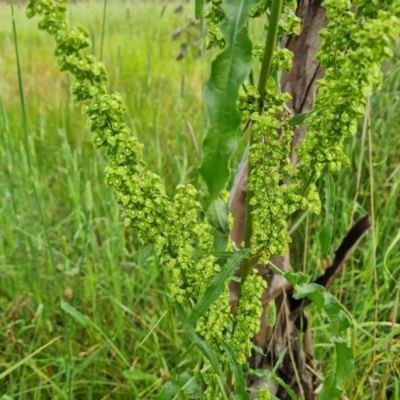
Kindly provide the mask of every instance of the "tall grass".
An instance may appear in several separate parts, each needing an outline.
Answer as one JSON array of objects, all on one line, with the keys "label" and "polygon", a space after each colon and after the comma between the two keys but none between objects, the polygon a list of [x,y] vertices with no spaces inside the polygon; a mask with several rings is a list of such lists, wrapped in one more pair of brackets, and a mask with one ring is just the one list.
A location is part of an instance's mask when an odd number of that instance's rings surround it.
[{"label": "tall grass", "polygon": [[[34,22],[26,20],[22,6],[14,9],[20,69],[17,64],[10,6],[1,3],[0,8],[0,225],[0,395],[4,399],[149,399],[176,370],[195,366],[195,355],[169,303],[165,288],[169,278],[152,254],[138,247],[134,232],[124,230],[118,209],[104,183],[105,160],[94,150],[79,109],[71,105],[68,88],[71,78],[58,72],[54,62],[52,39],[37,30]],[[400,266],[399,246],[400,116],[398,112],[400,97],[400,60],[396,57],[386,68],[387,83],[373,97],[365,125],[365,143],[362,147],[362,120],[359,135],[347,143],[346,149],[352,164],[335,178],[337,195],[334,249],[348,228],[355,209],[354,219],[366,212],[374,213],[375,227],[348,263],[343,279],[339,279],[333,289],[353,316],[354,326],[348,337],[355,347],[357,361],[355,371],[345,384],[349,399],[399,399],[399,334],[390,337],[400,326],[398,306]],[[72,24],[80,23],[91,28],[94,54],[99,57],[104,26],[103,60],[109,69],[109,85],[122,94],[128,105],[127,121],[145,146],[145,158],[153,170],[162,176],[170,194],[178,182],[198,182],[196,154],[184,122],[190,121],[199,142],[203,131],[204,119],[200,92],[208,72],[211,53],[197,60],[190,54],[178,62],[179,43],[169,40],[170,32],[185,24],[185,15],[193,12],[190,4],[181,15],[173,13],[178,3],[145,2],[107,3],[106,21],[103,25],[103,3],[72,4],[69,11]],[[292,249],[292,267],[301,271],[306,248],[306,271],[316,277],[330,262],[321,257],[317,236],[320,223],[318,216],[310,216],[296,228]],[[326,345],[325,320],[311,307],[309,313],[316,344],[317,369],[326,375],[333,366],[329,364],[331,348]],[[361,172],[360,189],[355,202],[358,168]]]}]

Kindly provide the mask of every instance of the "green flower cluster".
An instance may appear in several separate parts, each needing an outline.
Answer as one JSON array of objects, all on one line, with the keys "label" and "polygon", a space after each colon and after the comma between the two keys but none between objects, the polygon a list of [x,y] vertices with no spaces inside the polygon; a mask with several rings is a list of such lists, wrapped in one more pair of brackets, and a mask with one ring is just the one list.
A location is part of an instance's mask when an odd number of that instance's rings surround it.
[{"label": "green flower cluster", "polygon": [[[289,71],[292,67],[292,63],[293,53],[289,50],[285,48],[277,48],[273,55],[272,62],[277,70],[283,70]],[[257,44],[259,45],[254,46],[252,53],[254,58],[258,58],[261,63],[264,53],[265,46],[261,44]]]},{"label": "green flower cluster", "polygon": [[207,25],[206,48],[209,49],[215,45],[216,45],[220,48],[224,48],[226,43],[224,38],[220,30],[220,26],[222,22],[225,18],[226,14],[222,6],[222,0],[207,0],[203,10],[203,17],[207,20],[206,27]]},{"label": "green flower cluster", "polygon": [[[52,0],[31,0],[26,8],[29,19],[36,14],[44,16],[38,26],[55,36],[57,46],[55,52],[60,69],[71,72],[77,80],[72,84],[72,97],[74,102],[85,102],[81,110],[87,117],[87,126],[93,134],[93,143],[96,148],[104,148],[109,159],[106,169],[106,184],[112,188],[117,202],[122,206],[125,225],[136,228],[141,243],[153,242],[161,263],[172,274],[172,280],[169,286],[172,300],[182,302],[187,300],[196,301],[202,296],[221,267],[216,262],[215,256],[208,256],[197,259],[195,253],[197,246],[203,251],[212,252],[214,244],[210,226],[207,222],[199,223],[200,204],[197,200],[198,196],[197,190],[192,186],[178,185],[173,202],[167,197],[161,178],[148,170],[142,156],[142,146],[124,121],[125,106],[121,97],[118,93],[109,94],[106,89],[107,73],[103,64],[90,55],[85,54],[84,50],[91,45],[88,31],[81,27],[68,28],[66,17],[66,0],[56,3]],[[229,290],[226,284],[225,292],[220,298],[200,320],[197,329],[202,336],[210,340],[212,345],[216,346],[227,326],[231,323]]]},{"label": "green flower cluster", "polygon": [[[287,219],[292,213],[300,209],[306,209],[318,213],[320,209],[320,203],[318,194],[314,185],[311,186],[304,196],[301,192],[302,188],[299,183],[288,184],[293,180],[293,168],[290,162],[289,157],[293,133],[293,129],[288,123],[290,116],[284,112],[284,105],[291,99],[290,95],[283,93],[278,93],[274,79],[270,78],[266,89],[267,95],[264,100],[264,112],[261,116],[257,110],[259,106],[259,95],[256,88],[249,85],[240,92],[238,104],[243,116],[252,120],[252,142],[249,153],[249,162],[252,166],[248,187],[253,194],[250,204],[253,208],[253,221],[252,252],[260,257],[259,262],[266,263],[271,256],[285,254],[287,250],[287,243],[291,241],[286,232]],[[282,115],[281,119],[277,119],[277,115]]]},{"label": "green flower cluster", "polygon": [[263,310],[263,308],[259,300],[263,294],[266,286],[266,282],[254,269],[253,274],[248,275],[241,287],[241,293],[239,303],[236,309],[234,332],[230,341],[230,345],[235,352],[238,362],[246,365],[247,357],[250,356],[253,345],[251,340],[258,331],[260,324],[260,320]]},{"label": "green flower cluster", "polygon": [[[257,6],[253,7],[253,8],[250,13],[250,17],[255,18],[265,14],[268,16],[272,5],[272,0],[261,0]],[[297,4],[296,0],[283,0],[283,6],[284,14],[282,19],[280,20],[282,21],[284,20],[288,13],[292,13],[292,10],[297,8]],[[301,22],[300,21],[300,19],[296,17],[297,21]]]},{"label": "green flower cluster", "polygon": [[354,12],[350,8],[353,4],[348,0],[325,0],[323,4],[326,9],[330,21],[326,29],[321,30],[320,35],[323,39],[321,51],[317,57],[326,70],[325,77],[318,82],[319,89],[314,106],[315,110],[307,122],[307,135],[303,143],[297,150],[301,160],[298,170],[298,176],[315,179],[319,177],[322,171],[327,166],[331,172],[339,171],[342,165],[348,165],[349,161],[342,148],[344,139],[352,135],[356,132],[358,118],[364,114],[366,102],[365,97],[371,95],[374,87],[382,82],[381,66],[383,61],[393,55],[390,46],[390,39],[399,36],[399,21],[400,3],[396,1],[388,1],[382,2],[382,8],[374,2],[373,9],[370,1],[357,1],[358,10]]},{"label": "green flower cluster", "polygon": [[257,400],[272,400],[272,396],[268,388],[261,390],[258,395],[256,399]]},{"label": "green flower cluster", "polygon": [[84,49],[91,46],[89,33],[85,28],[77,27],[67,30],[69,25],[66,19],[66,0],[56,3],[52,0],[31,0],[27,7],[27,14],[30,19],[36,14],[45,16],[39,23],[39,28],[44,29],[54,36],[57,44],[55,52],[57,59],[57,63],[62,71],[70,71],[78,80],[72,84],[72,98],[75,103],[90,100],[90,104],[85,104],[82,108],[82,112],[87,115],[87,126],[93,134],[93,142],[96,147],[105,147],[109,160],[106,170],[106,183],[114,189],[114,194],[119,204],[123,205],[125,225],[137,227],[141,243],[153,242],[162,247],[166,243],[165,232],[165,215],[171,215],[172,206],[159,177],[147,170],[142,157],[142,146],[135,137],[131,135],[130,129],[124,121],[124,115],[126,108],[119,93],[108,94],[105,85],[107,74],[104,66],[101,62],[97,62],[93,56],[84,53]]},{"label": "green flower cluster", "polygon": [[[360,16],[370,18],[377,18],[378,14],[380,10],[384,11],[388,11],[397,17],[400,17],[400,0],[382,0],[376,1],[355,0],[351,3],[356,7],[356,18]],[[379,2],[379,7],[377,6]]]}]

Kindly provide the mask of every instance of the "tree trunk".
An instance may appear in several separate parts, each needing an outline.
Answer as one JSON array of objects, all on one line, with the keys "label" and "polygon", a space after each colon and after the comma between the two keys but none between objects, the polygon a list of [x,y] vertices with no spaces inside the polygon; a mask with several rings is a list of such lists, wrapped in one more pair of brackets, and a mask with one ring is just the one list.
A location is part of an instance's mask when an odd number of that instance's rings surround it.
[{"label": "tree trunk", "polygon": [[[277,319],[274,327],[270,328],[266,322],[266,317],[261,319],[260,330],[254,338],[255,345],[261,348],[265,356],[254,352],[250,359],[250,367],[256,369],[272,369],[282,354],[283,358],[277,371],[278,376],[286,382],[295,392],[298,397],[308,400],[316,398],[313,392],[317,381],[311,376],[310,369],[306,367],[311,364],[313,359],[313,351],[311,334],[308,328],[304,329],[303,343],[299,343],[299,336],[295,324],[295,320],[291,318],[287,298],[282,289],[287,283],[283,278],[264,265],[254,265],[267,281],[268,286],[263,296],[263,303],[265,310],[268,305],[268,300],[281,290],[281,295],[276,299]],[[292,35],[282,40],[282,46],[286,47],[294,53],[292,70],[288,73],[283,73],[281,82],[282,91],[290,93],[293,99],[289,105],[295,114],[300,114],[311,109],[313,104],[316,91],[316,83],[323,75],[323,71],[315,57],[320,48],[321,40],[317,34],[327,23],[325,11],[321,6],[322,0],[305,0],[298,2],[298,7],[296,13],[302,20],[302,30],[299,36]],[[244,239],[246,190],[247,182],[247,150],[238,169],[230,201],[230,208],[234,221],[231,237],[239,248]],[[268,384],[273,394],[283,400],[289,398],[285,390],[264,378],[258,378],[248,377],[248,386],[253,388],[262,387]],[[296,129],[292,146],[291,161],[294,166],[297,162],[297,158],[293,150],[303,141],[305,134],[305,127],[301,126]],[[270,260],[283,271],[288,271],[290,264],[289,255]],[[239,284],[232,281],[231,286],[232,310],[236,305]]]}]

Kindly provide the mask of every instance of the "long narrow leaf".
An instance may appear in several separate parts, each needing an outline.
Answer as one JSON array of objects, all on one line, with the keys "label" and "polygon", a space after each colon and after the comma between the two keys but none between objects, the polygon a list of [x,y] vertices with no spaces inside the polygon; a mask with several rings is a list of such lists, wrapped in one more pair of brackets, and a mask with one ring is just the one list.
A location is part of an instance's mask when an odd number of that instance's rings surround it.
[{"label": "long narrow leaf", "polygon": [[220,374],[220,370],[217,357],[212,349],[196,332],[190,323],[184,310],[181,304],[176,304],[176,308],[180,318],[186,331],[189,335],[195,345],[197,345],[204,355],[210,362],[214,370],[218,374]]},{"label": "long narrow leaf", "polygon": [[204,2],[204,0],[195,0],[195,17],[196,19],[200,19],[203,8]]},{"label": "long narrow leaf", "polygon": [[325,199],[324,203],[325,213],[325,218],[323,226],[319,236],[320,244],[323,256],[326,256],[329,252],[329,250],[333,234],[333,218],[334,214],[335,194],[335,189],[334,182],[332,176],[327,169],[324,176],[325,189],[324,187]]},{"label": "long narrow leaf", "polygon": [[240,134],[239,128],[241,120],[236,104],[239,89],[244,80],[251,70],[251,61],[252,45],[248,35],[247,23],[251,8],[257,4],[257,0],[227,0],[222,4],[227,15],[221,28],[226,44],[224,51],[218,55],[212,64],[212,71],[204,92],[204,100],[210,126],[203,142],[202,151],[202,164],[199,171],[205,182],[208,190],[207,205],[215,201],[220,193],[226,186],[230,176],[229,163],[237,147]]},{"label": "long narrow leaf", "polygon": [[234,350],[226,343],[224,342],[220,345],[224,349],[230,363],[234,379],[235,391],[234,395],[233,395],[236,400],[251,400],[246,390],[246,384],[243,373],[242,367],[237,360]]},{"label": "long narrow leaf", "polygon": [[247,257],[249,253],[249,249],[244,249],[234,254],[222,268],[220,272],[215,275],[213,282],[211,285],[206,291],[204,295],[196,304],[193,309],[189,318],[190,323],[194,323],[209,310],[210,306],[220,297],[224,290],[225,282],[233,275],[234,271],[238,269],[242,260]]},{"label": "long narrow leaf", "polygon": [[27,362],[37,354],[61,338],[61,336],[60,336],[53,339],[49,342],[38,349],[24,358],[17,362],[0,374],[0,380],[4,379],[9,374],[16,369]]}]

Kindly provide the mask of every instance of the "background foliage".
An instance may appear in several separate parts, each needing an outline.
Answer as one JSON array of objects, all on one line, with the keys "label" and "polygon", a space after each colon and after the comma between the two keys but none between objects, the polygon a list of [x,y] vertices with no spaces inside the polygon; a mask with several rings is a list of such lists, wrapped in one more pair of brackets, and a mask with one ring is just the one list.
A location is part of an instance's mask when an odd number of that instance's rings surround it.
[{"label": "background foliage", "polygon": [[[27,142],[25,135],[18,82],[10,6],[0,3],[0,233],[0,395],[5,399],[99,399],[150,398],[175,371],[195,362],[186,351],[191,344],[170,307],[165,291],[168,276],[154,258],[138,247],[134,232],[124,229],[117,207],[104,183],[105,160],[94,151],[84,118],[69,100],[69,77],[59,73],[54,61],[52,38],[37,31],[36,23],[26,20],[23,4],[14,9],[27,115]],[[368,211],[376,226],[348,263],[344,274],[332,289],[353,316],[354,328],[349,335],[355,349],[356,367],[344,383],[348,397],[352,399],[399,399],[399,338],[390,334],[399,330],[399,190],[399,143],[400,61],[397,55],[386,67],[386,81],[382,89],[373,95],[369,114],[360,123],[359,134],[345,144],[352,165],[335,177],[336,195],[333,247],[338,244],[354,219]],[[198,48],[189,46],[186,56],[177,61],[182,42],[197,39],[184,33],[178,41],[172,41],[169,34],[186,23],[186,14],[193,14],[193,5],[179,2],[136,1],[108,3],[104,42],[103,59],[110,74],[109,85],[121,93],[128,106],[127,118],[132,129],[144,144],[145,158],[152,170],[161,175],[170,191],[180,182],[198,184],[198,159],[185,123],[190,122],[199,142],[205,130],[201,95],[214,53],[209,51],[197,59]],[[330,262],[322,257],[317,236],[323,222],[318,216],[298,215],[293,222],[292,264],[295,269],[317,277]],[[72,4],[68,13],[72,24],[80,23],[90,28],[96,56],[100,55],[103,3]],[[310,321],[315,339],[319,369],[326,377],[335,367],[325,362],[335,346],[317,346],[327,342],[327,327],[314,307],[309,309]],[[56,337],[61,337],[3,378],[3,373]],[[355,203],[358,181],[360,189]]]}]

